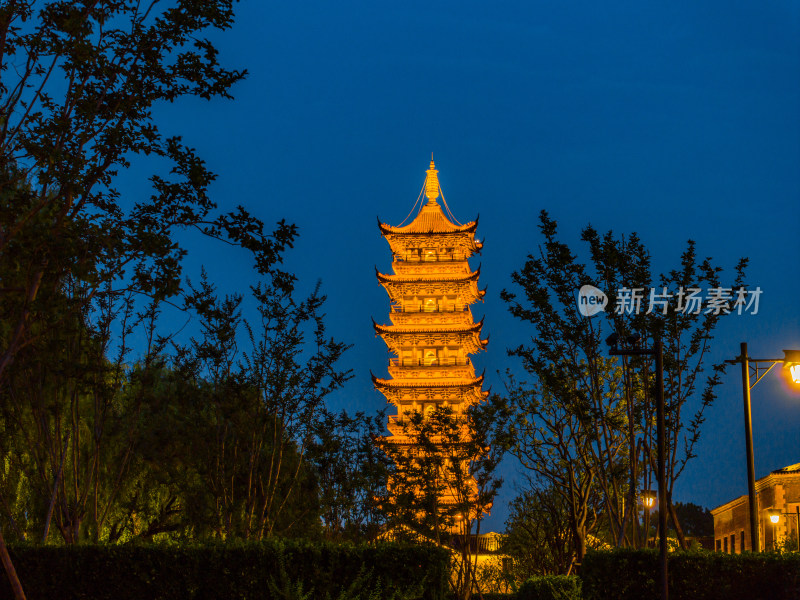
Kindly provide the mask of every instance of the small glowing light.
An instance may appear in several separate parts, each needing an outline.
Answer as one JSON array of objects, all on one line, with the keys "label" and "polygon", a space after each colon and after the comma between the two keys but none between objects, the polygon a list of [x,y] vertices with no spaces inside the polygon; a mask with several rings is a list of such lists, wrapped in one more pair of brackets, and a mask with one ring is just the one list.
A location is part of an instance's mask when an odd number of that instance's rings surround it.
[{"label": "small glowing light", "polygon": [[654,507],[656,499],[656,493],[652,490],[642,490],[642,503],[645,508],[650,509]]},{"label": "small glowing light", "polygon": [[783,361],[784,367],[788,370],[790,378],[794,384],[800,384],[800,350],[784,350],[784,354],[785,356]]},{"label": "small glowing light", "polygon": [[770,518],[771,523],[776,524],[778,523],[780,519],[780,515],[776,514],[771,514],[769,518]]}]

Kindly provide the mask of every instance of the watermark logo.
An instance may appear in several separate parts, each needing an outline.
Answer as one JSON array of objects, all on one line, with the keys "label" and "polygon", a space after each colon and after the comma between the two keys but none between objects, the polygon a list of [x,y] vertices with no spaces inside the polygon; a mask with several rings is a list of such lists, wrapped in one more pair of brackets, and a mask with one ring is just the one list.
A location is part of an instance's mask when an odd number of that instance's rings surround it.
[{"label": "watermark logo", "polygon": [[[696,287],[680,288],[674,293],[665,288],[629,288],[623,287],[616,290],[614,312],[619,315],[644,313],[645,314],[658,313],[666,315],[670,306],[676,313],[700,315],[744,314],[757,315],[759,310],[759,302],[762,291],[760,287],[750,290],[744,287],[736,288],[710,287],[706,290]],[[578,292],[578,308],[581,315],[590,317],[604,311],[608,303],[608,299],[605,293],[592,285],[583,285]]]},{"label": "watermark logo", "polygon": [[608,299],[604,292],[591,285],[585,285],[580,288],[578,295],[578,308],[581,315],[590,317],[604,310],[608,302]]}]

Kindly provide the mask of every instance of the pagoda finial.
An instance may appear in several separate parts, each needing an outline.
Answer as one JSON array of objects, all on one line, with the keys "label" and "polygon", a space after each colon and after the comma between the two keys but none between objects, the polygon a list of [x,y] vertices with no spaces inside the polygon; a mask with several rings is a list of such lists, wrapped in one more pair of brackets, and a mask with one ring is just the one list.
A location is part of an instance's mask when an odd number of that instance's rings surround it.
[{"label": "pagoda finial", "polygon": [[435,167],[432,152],[430,166],[426,173],[427,173],[425,185],[425,193],[429,203],[432,204],[436,204],[436,200],[439,195],[439,183],[437,174],[438,172]]}]

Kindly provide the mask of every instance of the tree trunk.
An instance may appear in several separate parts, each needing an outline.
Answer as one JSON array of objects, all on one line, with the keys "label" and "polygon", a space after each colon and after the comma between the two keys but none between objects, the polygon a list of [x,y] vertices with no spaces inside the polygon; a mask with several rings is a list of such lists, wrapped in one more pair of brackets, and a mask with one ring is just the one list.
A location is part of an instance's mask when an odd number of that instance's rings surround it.
[{"label": "tree trunk", "polygon": [[583,523],[579,524],[573,516],[573,535],[574,539],[573,541],[576,558],[579,565],[581,565],[586,552],[586,529]]},{"label": "tree trunk", "polygon": [[2,530],[0,528],[0,559],[1,559],[13,591],[15,600],[26,600],[26,597],[12,562],[2,534]]},{"label": "tree trunk", "polygon": [[49,533],[49,530],[55,504],[57,498],[58,490],[61,480],[63,472],[64,462],[71,434],[70,430],[65,443],[58,472],[54,484],[50,502],[46,516],[43,531],[42,544],[46,544]]},{"label": "tree trunk", "polygon": [[671,493],[667,493],[667,502],[669,513],[675,527],[675,530],[682,550],[687,550],[688,548],[687,542],[673,505]]}]

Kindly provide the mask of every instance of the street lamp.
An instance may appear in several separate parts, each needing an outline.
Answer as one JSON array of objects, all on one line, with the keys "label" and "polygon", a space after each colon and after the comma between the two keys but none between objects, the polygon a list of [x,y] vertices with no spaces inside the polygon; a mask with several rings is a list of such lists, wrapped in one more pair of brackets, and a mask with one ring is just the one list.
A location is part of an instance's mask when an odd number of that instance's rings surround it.
[{"label": "street lamp", "polygon": [[767,510],[767,514],[770,522],[773,526],[773,551],[776,547],[777,543],[777,525],[780,520],[781,513],[779,509],[772,508]]},{"label": "street lamp", "polygon": [[768,512],[770,520],[773,524],[779,522],[781,515],[788,517],[796,517],[796,528],[795,530],[797,547],[797,551],[800,552],[800,505],[795,507],[796,513],[787,512],[781,513],[781,511],[776,509],[772,509]]},{"label": "street lamp", "polygon": [[800,384],[800,350],[784,350],[783,368],[788,370],[792,382],[796,384]]},{"label": "street lamp", "polygon": [[[754,359],[749,357],[746,342],[740,343],[741,355],[735,359],[724,361],[730,364],[741,364],[744,408],[745,434],[747,466],[751,546],[751,551],[758,552],[760,548],[755,490],[755,479],[750,391],[758,382],[778,364],[782,364],[783,368],[787,370],[793,382],[800,384],[800,350],[784,350],[784,359]],[[752,368],[756,380],[750,384],[750,372]]]},{"label": "street lamp", "polygon": [[628,356],[643,355],[655,357],[657,430],[657,472],[659,512],[658,516],[660,537],[659,542],[660,582],[662,600],[668,600],[667,558],[666,489],[665,438],[665,406],[663,376],[663,345],[660,339],[655,340],[652,348],[640,347],[641,336],[637,334],[623,337],[614,332],[605,341],[610,347],[610,356]]},{"label": "street lamp", "polygon": [[645,543],[646,547],[649,547],[650,513],[656,502],[656,492],[651,489],[646,489],[641,491],[642,505],[646,512],[644,516],[645,524]]}]

